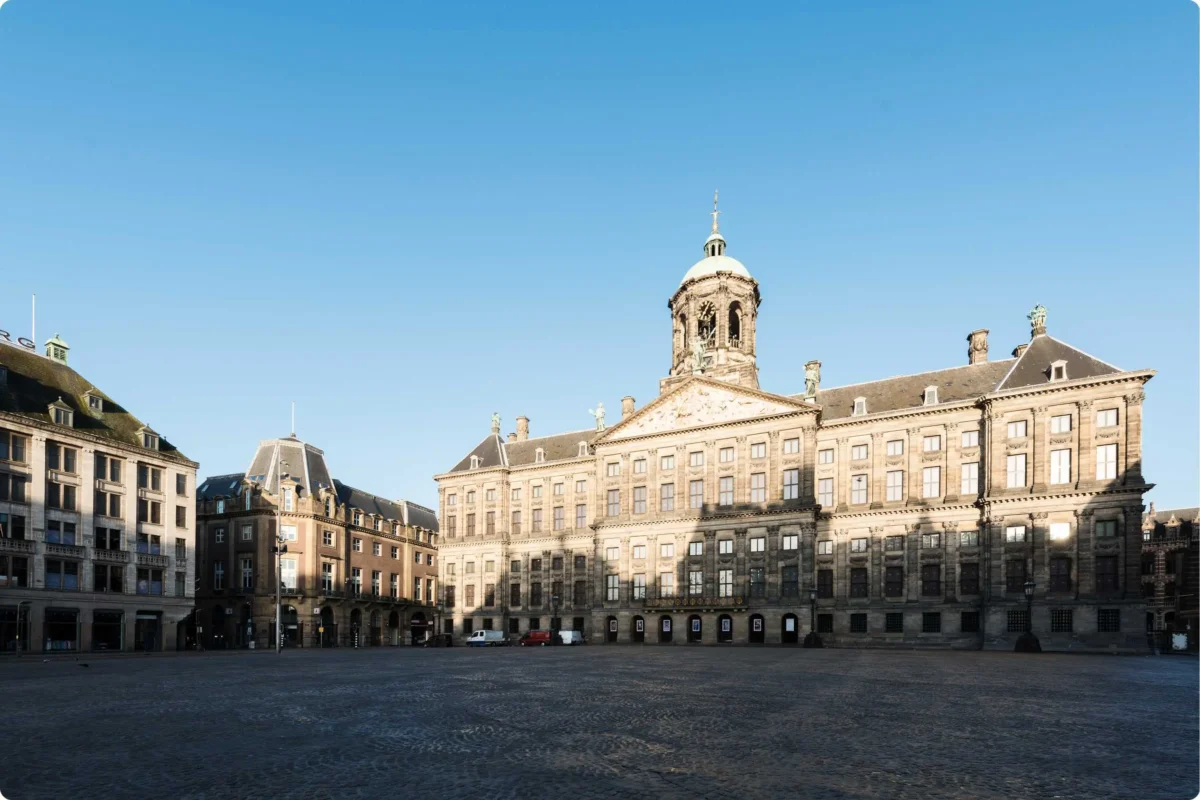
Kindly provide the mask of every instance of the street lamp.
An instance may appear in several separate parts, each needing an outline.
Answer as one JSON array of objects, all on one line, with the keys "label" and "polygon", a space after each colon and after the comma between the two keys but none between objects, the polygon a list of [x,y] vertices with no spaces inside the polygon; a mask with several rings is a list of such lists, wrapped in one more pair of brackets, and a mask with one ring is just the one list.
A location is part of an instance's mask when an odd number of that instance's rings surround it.
[{"label": "street lamp", "polygon": [[[277,654],[281,654],[283,641],[281,608],[282,602],[282,555],[287,552],[287,546],[283,537],[282,526],[282,519],[284,488],[283,483],[288,474],[282,471],[290,465],[279,457],[277,471],[278,475],[277,514],[276,545],[272,548],[275,554],[276,566],[275,633]],[[280,447],[277,452],[282,452]]]},{"label": "street lamp", "polygon": [[557,644],[559,640],[558,631],[556,623],[561,621],[558,618],[558,606],[560,598],[555,594],[551,594],[552,607],[551,632],[551,644]]},{"label": "street lamp", "polygon": [[816,607],[817,591],[814,587],[809,589],[810,611],[810,631],[806,636],[803,643],[803,647],[808,648],[823,648],[823,642],[816,630]]},{"label": "street lamp", "polygon": [[1039,640],[1032,632],[1032,603],[1036,584],[1030,579],[1024,584],[1023,588],[1026,599],[1027,609],[1025,631],[1016,640],[1015,652],[1037,653],[1042,652]]}]

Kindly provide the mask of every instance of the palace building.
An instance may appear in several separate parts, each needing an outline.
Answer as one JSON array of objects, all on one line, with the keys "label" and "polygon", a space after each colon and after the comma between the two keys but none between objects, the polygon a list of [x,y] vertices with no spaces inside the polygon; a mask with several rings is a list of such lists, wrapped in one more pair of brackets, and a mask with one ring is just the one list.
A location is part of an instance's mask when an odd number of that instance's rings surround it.
[{"label": "palace building", "polygon": [[27,339],[13,344],[5,333],[0,339],[0,652],[156,651],[184,646],[186,621],[193,607],[194,520],[193,501],[197,464],[68,365],[69,346],[56,335],[46,343],[45,355],[35,352]]},{"label": "palace building", "polygon": [[[207,477],[197,489],[197,636],[210,649],[271,647],[275,640],[277,586],[281,597],[281,624],[285,646],[315,647],[400,645],[423,639],[432,629],[437,570],[437,517],[432,510],[404,500],[391,500],[365,492],[332,478],[322,450],[293,436],[260,442],[246,472]],[[276,556],[276,546],[288,548]]]},{"label": "palace building", "polygon": [[671,360],[658,397],[640,409],[626,396],[618,423],[607,427],[601,407],[594,428],[532,438],[529,418],[517,417],[516,432],[502,437],[497,415],[487,436],[449,470],[439,475],[443,630],[460,637],[485,627],[515,634],[538,628],[581,628],[592,643],[797,643],[815,626],[827,645],[1011,649],[1028,624],[1046,649],[1132,651],[1147,648],[1141,576],[1143,476],[1141,454],[1143,386],[1155,372],[1117,368],[1048,334],[1046,309],[1030,312],[1031,336],[1008,357],[990,360],[987,329],[968,333],[965,364],[837,388],[821,386],[819,360],[806,362],[804,391],[767,392],[758,385],[755,329],[762,301],[759,284],[743,264],[727,254],[714,209],[712,231],[697,262],[670,295]]}]

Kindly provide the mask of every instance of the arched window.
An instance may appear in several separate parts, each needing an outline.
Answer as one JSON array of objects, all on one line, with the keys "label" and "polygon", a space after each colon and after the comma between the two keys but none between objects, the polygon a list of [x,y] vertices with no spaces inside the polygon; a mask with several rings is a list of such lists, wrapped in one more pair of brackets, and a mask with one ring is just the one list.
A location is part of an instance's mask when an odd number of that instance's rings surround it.
[{"label": "arched window", "polygon": [[688,333],[687,318],[685,314],[680,314],[679,319],[679,325],[681,333],[681,349],[686,350],[688,346]]},{"label": "arched window", "polygon": [[715,343],[716,325],[717,321],[716,316],[716,310],[711,302],[706,301],[699,307],[698,318],[698,335],[700,339],[710,346]]},{"label": "arched window", "polygon": [[740,349],[741,345],[741,331],[742,309],[740,303],[734,302],[729,306],[728,321],[728,344],[731,349]]}]

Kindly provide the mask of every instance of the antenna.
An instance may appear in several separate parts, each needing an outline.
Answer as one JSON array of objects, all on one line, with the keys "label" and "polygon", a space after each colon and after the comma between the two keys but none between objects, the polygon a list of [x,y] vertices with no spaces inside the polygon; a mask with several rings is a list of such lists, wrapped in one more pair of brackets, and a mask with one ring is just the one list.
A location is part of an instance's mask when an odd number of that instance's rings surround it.
[{"label": "antenna", "polygon": [[294,439],[295,436],[295,403],[293,400],[291,403],[291,434]]},{"label": "antenna", "polygon": [[32,296],[32,325],[31,338],[35,346],[37,345],[36,330],[36,292]]}]

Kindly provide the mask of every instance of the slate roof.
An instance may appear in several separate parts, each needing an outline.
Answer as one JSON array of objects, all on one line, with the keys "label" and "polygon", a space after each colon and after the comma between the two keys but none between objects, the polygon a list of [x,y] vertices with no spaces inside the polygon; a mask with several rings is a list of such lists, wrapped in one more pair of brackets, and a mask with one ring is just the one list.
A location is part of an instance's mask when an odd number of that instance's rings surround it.
[{"label": "slate roof", "polygon": [[394,502],[363,491],[347,485],[335,479],[334,484],[339,502],[352,508],[361,509],[364,513],[377,515],[385,519],[400,521],[404,521],[404,509],[398,504]]},{"label": "slate roof", "polygon": [[[822,420],[852,417],[854,398],[865,397],[867,413],[871,414],[923,406],[926,386],[937,385],[939,403],[945,403],[973,399],[993,391],[1017,360],[1011,359],[987,362],[845,386],[819,390],[814,401],[822,407]],[[790,396],[801,400],[803,393]]]},{"label": "slate roof", "polygon": [[479,468],[487,468],[505,465],[504,456],[504,444],[499,434],[490,434],[482,441],[450,470],[451,472],[468,471],[470,467],[471,456],[474,455],[480,458]]},{"label": "slate roof", "polygon": [[321,488],[330,488],[334,485],[322,451],[290,435],[288,438],[260,441],[250,466],[245,474],[262,485],[273,495],[278,491],[278,466],[281,459],[287,465],[284,471],[302,483],[310,494],[317,494]]},{"label": "slate roof", "polygon": [[431,509],[409,501],[402,501],[404,505],[406,515],[405,520],[407,524],[428,530],[439,531],[438,518],[436,512]]},{"label": "slate roof", "polygon": [[233,496],[238,485],[245,477],[245,473],[234,473],[225,475],[211,476],[204,479],[197,488],[197,499],[202,500],[210,500],[219,497],[229,497]]},{"label": "slate roof", "polygon": [[[59,399],[74,411],[74,430],[141,448],[142,444],[139,432],[146,425],[67,365],[43,356],[18,345],[0,341],[0,366],[7,368],[7,379],[0,386],[0,410],[50,424],[49,406]],[[160,435],[158,454],[168,459],[187,460],[185,455]],[[103,398],[103,410],[98,413],[89,409],[85,396],[89,392]]]},{"label": "slate roof", "polygon": [[593,428],[584,430],[528,439],[523,441],[506,442],[497,434],[490,434],[452,468],[449,472],[463,472],[471,470],[470,463],[472,454],[480,457],[479,469],[500,466],[521,466],[534,464],[538,447],[544,450],[544,463],[574,458],[578,457],[578,442],[589,442],[598,432]]},{"label": "slate roof", "polygon": [[1050,382],[1049,367],[1055,361],[1062,360],[1066,362],[1066,378],[1070,380],[1095,377],[1122,372],[1119,368],[1095,358],[1046,334],[1034,337],[1014,365],[1010,374],[996,387],[996,391],[1042,385]]}]

